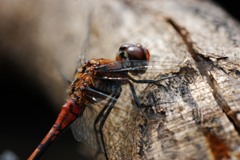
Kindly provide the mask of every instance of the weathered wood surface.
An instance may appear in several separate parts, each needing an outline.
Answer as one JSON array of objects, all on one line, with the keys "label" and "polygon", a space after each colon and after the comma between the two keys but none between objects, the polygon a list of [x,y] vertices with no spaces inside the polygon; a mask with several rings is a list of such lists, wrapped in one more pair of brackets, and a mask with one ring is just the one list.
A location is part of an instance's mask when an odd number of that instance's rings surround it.
[{"label": "weathered wood surface", "polygon": [[[240,159],[240,145],[239,130],[240,124],[239,113],[240,115],[239,88],[240,84],[239,77],[239,35],[240,31],[239,24],[234,21],[222,10],[217,6],[209,1],[198,1],[194,0],[180,1],[175,1],[163,0],[161,1],[106,1],[94,5],[94,11],[93,30],[91,34],[91,39],[90,50],[96,53],[100,50],[105,53],[115,49],[122,43],[140,43],[148,47],[152,55],[152,60],[182,62],[187,56],[191,64],[176,73],[185,72],[191,76],[172,78],[162,82],[157,85],[149,85],[146,89],[142,90],[138,88],[138,92],[143,109],[134,112],[129,116],[127,125],[120,127],[129,131],[128,136],[122,142],[118,138],[123,138],[120,132],[113,135],[109,133],[105,129],[105,140],[107,145],[108,153],[110,159]],[[118,124],[114,125],[114,116],[109,116],[107,124],[111,122],[113,126],[111,132],[120,131]],[[127,95],[125,101],[124,96],[117,105],[119,109],[123,105],[128,105],[132,102]],[[120,147],[113,147],[115,143],[121,143]],[[132,103],[132,109],[136,106]]]}]

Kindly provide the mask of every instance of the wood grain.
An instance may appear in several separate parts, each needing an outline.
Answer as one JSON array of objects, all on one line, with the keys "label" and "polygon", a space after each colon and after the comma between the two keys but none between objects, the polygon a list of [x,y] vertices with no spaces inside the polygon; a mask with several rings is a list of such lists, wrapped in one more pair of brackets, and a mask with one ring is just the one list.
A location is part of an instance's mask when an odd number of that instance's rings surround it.
[{"label": "wood grain", "polygon": [[[108,154],[110,159],[240,159],[240,147],[239,129],[240,123],[239,114],[240,110],[239,103],[240,84],[239,77],[239,54],[240,50],[239,45],[239,24],[236,22],[219,7],[210,1],[204,1],[190,0],[184,1],[162,0],[158,1],[154,0],[150,1],[125,1],[104,1],[108,3],[97,4],[95,10],[93,40],[91,44],[93,50],[97,50],[99,46],[110,46],[116,48],[121,43],[129,42],[133,43],[138,42],[148,47],[152,55],[152,60],[182,62],[187,56],[190,64],[171,74],[179,74],[183,72],[187,74],[184,77],[172,78],[168,80],[162,81],[157,85],[150,85],[145,88],[143,93],[139,88],[140,99],[143,109],[131,115],[132,121],[129,125],[134,126],[130,131],[128,138],[122,147],[114,148],[108,143]],[[110,141],[113,139],[106,134],[106,141]],[[156,78],[161,78],[161,74]],[[93,46],[97,45],[97,49]]]}]

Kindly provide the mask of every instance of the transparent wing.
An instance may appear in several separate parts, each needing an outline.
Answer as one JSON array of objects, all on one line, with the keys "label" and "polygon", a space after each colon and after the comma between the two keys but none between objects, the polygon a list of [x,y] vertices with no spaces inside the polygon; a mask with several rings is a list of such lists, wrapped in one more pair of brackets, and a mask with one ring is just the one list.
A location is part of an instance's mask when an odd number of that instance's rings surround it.
[{"label": "transparent wing", "polygon": [[98,149],[98,145],[96,139],[96,135],[94,129],[94,122],[102,107],[104,105],[102,101],[95,104],[91,104],[86,107],[82,116],[77,119],[71,126],[72,130],[74,136],[77,141],[82,142],[88,145],[92,148],[96,150]]},{"label": "transparent wing", "polygon": [[174,61],[143,61],[135,60],[132,60],[128,61],[118,61],[108,64],[97,67],[96,68],[95,70],[99,72],[117,72],[136,71],[141,71],[146,70],[149,72],[161,72],[165,71],[165,72],[176,68],[184,64],[186,64],[186,62]]},{"label": "transparent wing", "polygon": [[[129,117],[130,111],[133,107],[131,98],[128,97],[132,96],[127,86],[125,86],[121,88],[123,89],[121,96],[117,99],[117,103],[115,104],[113,109],[109,115],[105,123],[104,122],[103,132],[105,137],[104,138],[104,143],[106,143],[106,147],[110,145],[115,147],[120,145],[115,143],[120,139],[124,139],[119,137],[126,136],[127,136],[127,132],[130,130],[126,128],[126,126],[130,118]],[[86,107],[84,112],[82,116],[77,119],[71,126],[73,134],[76,140],[84,143],[88,145],[92,148],[96,150],[100,149],[99,148],[103,151],[103,150],[102,146],[98,146],[96,136],[100,137],[100,133],[98,131],[97,136],[94,129],[94,122],[102,108],[110,101],[108,100],[112,100],[114,101],[115,99],[111,97],[107,97],[106,99],[100,100],[94,103],[92,103],[87,106]],[[96,127],[99,129],[99,122]],[[111,139],[107,139],[106,137],[111,137]],[[125,99],[128,98],[128,100]],[[133,109],[136,110],[136,108]],[[101,139],[100,142],[101,144]]]}]

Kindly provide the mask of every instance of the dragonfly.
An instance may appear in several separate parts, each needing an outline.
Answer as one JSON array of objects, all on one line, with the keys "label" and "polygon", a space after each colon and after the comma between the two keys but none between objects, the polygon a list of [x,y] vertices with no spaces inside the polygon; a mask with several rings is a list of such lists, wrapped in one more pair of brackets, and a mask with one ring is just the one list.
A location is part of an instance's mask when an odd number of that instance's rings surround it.
[{"label": "dragonfly", "polygon": [[[121,92],[121,86],[128,84],[132,93],[135,104],[138,108],[141,108],[141,105],[138,99],[133,83],[155,83],[160,80],[153,80],[149,79],[139,80],[134,79],[131,75],[136,76],[145,73],[147,69],[152,70],[158,70],[157,64],[154,66],[152,62],[149,61],[150,57],[150,54],[147,48],[144,47],[140,44],[123,44],[119,49],[118,53],[115,60],[103,59],[104,58],[88,60],[82,67],[78,68],[75,78],[70,86],[69,91],[69,97],[65,104],[63,105],[59,114],[55,122],[50,130],[30,156],[27,160],[33,160],[40,159],[44,153],[48,148],[65,130],[69,128],[74,121],[82,116],[87,106],[108,98],[108,101],[99,113],[94,123],[95,132],[100,134],[100,138],[101,139],[97,138],[97,142],[98,146],[102,146],[103,150],[107,160],[108,158],[107,153],[104,142],[103,127],[106,120],[114,106],[120,96]],[[99,131],[97,131],[96,124],[101,120]],[[85,134],[83,132],[79,134]]]}]

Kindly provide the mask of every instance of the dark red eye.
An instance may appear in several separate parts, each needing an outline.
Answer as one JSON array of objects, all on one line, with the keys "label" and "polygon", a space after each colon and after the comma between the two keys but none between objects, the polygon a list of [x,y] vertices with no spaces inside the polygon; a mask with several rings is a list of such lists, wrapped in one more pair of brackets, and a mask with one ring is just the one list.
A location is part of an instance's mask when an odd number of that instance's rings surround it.
[{"label": "dark red eye", "polygon": [[147,62],[150,58],[150,55],[148,50],[140,45],[140,44],[135,45],[131,44],[122,44],[124,45],[120,46],[119,51],[116,57],[117,62],[118,61],[131,60],[147,60]]},{"label": "dark red eye", "polygon": [[119,51],[123,51],[132,46],[136,46],[132,44],[124,44],[120,46]]}]

